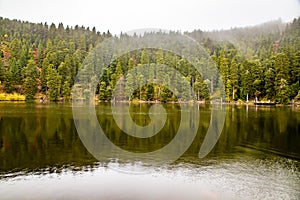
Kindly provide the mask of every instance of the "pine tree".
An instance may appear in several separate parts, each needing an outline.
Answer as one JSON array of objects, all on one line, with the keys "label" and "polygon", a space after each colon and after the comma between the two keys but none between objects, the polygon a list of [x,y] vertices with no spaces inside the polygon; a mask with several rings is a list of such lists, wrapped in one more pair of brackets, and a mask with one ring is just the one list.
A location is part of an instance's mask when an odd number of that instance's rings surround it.
[{"label": "pine tree", "polygon": [[287,103],[289,100],[289,83],[290,79],[289,74],[289,64],[288,57],[283,53],[279,53],[275,55],[274,60],[275,77],[275,81],[276,99],[281,103]]},{"label": "pine tree", "polygon": [[298,94],[300,90],[300,50],[296,50],[291,56],[290,61],[290,76],[289,74],[290,80],[290,90],[289,95],[290,99],[294,99]]},{"label": "pine tree", "polygon": [[234,100],[235,100],[237,96],[236,94],[238,87],[239,81],[238,83],[239,77],[239,72],[238,65],[236,59],[233,59],[231,63],[230,68],[229,78],[231,82],[230,83],[232,84],[230,84],[232,88],[231,87],[232,94],[231,99]]},{"label": "pine tree", "polygon": [[115,72],[112,74],[112,77],[113,85],[115,85],[119,79],[123,74],[121,63],[118,61],[117,60]]},{"label": "pine tree", "polygon": [[246,99],[246,97],[248,94],[249,98],[251,98],[253,94],[252,91],[252,87],[253,79],[252,74],[248,71],[250,70],[246,70],[242,73],[241,78],[242,92],[241,90],[244,99]]},{"label": "pine tree", "polygon": [[281,85],[280,84],[281,79],[285,79],[288,83],[290,78],[289,75],[289,61],[287,55],[283,53],[279,53],[275,55],[274,60],[274,67],[276,75],[276,77],[275,81],[277,85]]},{"label": "pine tree", "polygon": [[59,65],[58,70],[58,72],[62,81],[60,87],[61,94],[64,98],[64,99],[68,100],[70,95],[71,78],[70,75],[71,75],[70,68],[70,63],[67,59],[68,65],[67,64],[63,62]]},{"label": "pine tree", "polygon": [[55,101],[59,100],[60,93],[61,77],[52,64],[51,63],[48,67],[47,72],[47,81],[48,93],[48,97],[50,100],[51,101]]},{"label": "pine tree", "polygon": [[11,77],[11,84],[14,85],[18,85],[22,84],[22,68],[19,63],[19,62],[15,57],[11,57],[13,58],[10,58],[9,63],[9,73]]},{"label": "pine tree", "polygon": [[34,60],[29,60],[25,70],[25,75],[26,77],[24,83],[24,88],[27,102],[28,101],[30,101],[34,99],[35,94],[36,94],[38,89],[37,86],[37,81],[38,73]]},{"label": "pine tree", "polygon": [[28,60],[28,51],[27,47],[23,46],[20,56],[19,63],[21,68],[22,68],[26,67]]},{"label": "pine tree", "polygon": [[164,57],[162,49],[158,49],[155,53],[155,63],[158,64],[164,64]]},{"label": "pine tree", "polygon": [[42,93],[46,94],[47,90],[47,75],[48,69],[47,71],[49,64],[50,66],[50,63],[48,59],[49,58],[44,58],[46,59],[43,59],[42,67],[40,75],[40,79],[41,91]]},{"label": "pine tree", "polygon": [[231,83],[229,79],[229,61],[227,57],[226,57],[224,53],[222,53],[220,57],[220,64],[219,69],[220,67],[220,72],[223,82],[225,86],[226,98],[226,99],[228,102],[230,98],[231,84]]},{"label": "pine tree", "polygon": [[102,81],[101,81],[99,85],[99,100],[103,101],[107,100],[106,93],[106,82]]},{"label": "pine tree", "polygon": [[131,99],[132,94],[133,96],[133,92],[135,87],[135,83],[133,75],[131,73],[127,73],[126,78],[125,93],[126,98],[130,101]]},{"label": "pine tree", "polygon": [[251,60],[250,61],[251,68],[250,68],[253,80],[253,83],[252,83],[254,95],[258,98],[263,92],[264,94],[264,81],[262,65],[258,58],[256,57]]},{"label": "pine tree", "polygon": [[198,101],[201,100],[201,93],[202,85],[201,81],[202,83],[202,79],[199,74],[198,76],[197,74],[196,79],[196,80],[194,84],[194,90],[196,94],[196,96]]},{"label": "pine tree", "polygon": [[0,86],[2,84],[5,79],[5,69],[1,58],[0,61]]},{"label": "pine tree", "polygon": [[128,70],[129,70],[133,69],[135,65],[134,62],[133,58],[130,58],[128,62]]},{"label": "pine tree", "polygon": [[150,61],[149,56],[149,51],[144,49],[143,49],[141,54],[141,58],[140,62],[142,65],[145,64],[149,64]]},{"label": "pine tree", "polygon": [[275,86],[274,88],[275,84],[274,85],[275,78],[275,74],[273,68],[269,67],[271,68],[267,69],[267,70],[264,75],[265,75],[265,84],[266,98],[270,100],[273,100],[275,96]]},{"label": "pine tree", "polygon": [[70,87],[70,79],[69,77],[63,82],[62,87],[62,94],[64,98],[65,101],[69,101],[70,97],[71,90]]},{"label": "pine tree", "polygon": [[39,43],[37,52],[38,54],[37,61],[38,59],[38,66],[41,67],[42,67],[42,63],[44,58],[44,48],[42,44],[40,43]]},{"label": "pine tree", "polygon": [[142,92],[143,86],[144,81],[143,83],[144,77],[145,76],[141,73],[138,73],[136,78],[136,82],[139,89],[137,92],[138,92],[139,100],[142,100],[142,96],[143,90]]},{"label": "pine tree", "polygon": [[21,54],[22,47],[21,42],[18,38],[14,38],[10,44],[11,56],[12,58],[19,59]]},{"label": "pine tree", "polygon": [[287,104],[288,103],[290,99],[289,98],[289,85],[288,85],[286,80],[282,78],[279,83],[277,83],[278,92],[277,90],[276,93],[276,99],[279,103],[283,104]]}]

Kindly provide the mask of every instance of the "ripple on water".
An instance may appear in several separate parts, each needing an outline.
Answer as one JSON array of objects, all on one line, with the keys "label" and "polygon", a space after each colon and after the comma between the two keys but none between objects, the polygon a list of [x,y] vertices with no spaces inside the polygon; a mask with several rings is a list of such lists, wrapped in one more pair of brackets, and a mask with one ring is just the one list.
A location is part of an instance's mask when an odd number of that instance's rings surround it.
[{"label": "ripple on water", "polygon": [[[115,162],[113,169],[109,167],[98,164],[94,166],[84,167],[80,170],[76,169],[71,166],[66,167],[58,173],[53,170],[48,169],[41,173],[35,172],[20,174],[14,177],[1,179],[1,188],[0,195],[5,199],[18,199],[26,197],[33,199],[55,199],[59,198],[72,199],[80,199],[84,198],[93,199],[182,199],[280,199],[299,199],[300,193],[299,185],[300,178],[299,161],[278,157],[260,159],[248,157],[243,157],[232,159],[225,159],[214,162],[214,164],[210,161],[200,161],[196,164],[183,163],[155,168],[138,163],[134,166],[147,173],[141,174],[124,173],[130,165],[117,165]],[[120,170],[115,170],[118,166]]]}]

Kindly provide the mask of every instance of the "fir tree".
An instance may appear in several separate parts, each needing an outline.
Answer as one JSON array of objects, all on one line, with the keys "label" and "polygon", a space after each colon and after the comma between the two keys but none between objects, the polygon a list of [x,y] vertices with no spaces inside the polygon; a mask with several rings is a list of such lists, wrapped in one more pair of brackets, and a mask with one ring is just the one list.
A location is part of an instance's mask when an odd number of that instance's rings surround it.
[{"label": "fir tree", "polygon": [[37,87],[37,83],[38,73],[34,60],[29,60],[25,70],[25,75],[26,77],[24,83],[24,88],[26,96],[26,100],[29,101],[33,100],[35,95],[36,94],[38,89]]}]

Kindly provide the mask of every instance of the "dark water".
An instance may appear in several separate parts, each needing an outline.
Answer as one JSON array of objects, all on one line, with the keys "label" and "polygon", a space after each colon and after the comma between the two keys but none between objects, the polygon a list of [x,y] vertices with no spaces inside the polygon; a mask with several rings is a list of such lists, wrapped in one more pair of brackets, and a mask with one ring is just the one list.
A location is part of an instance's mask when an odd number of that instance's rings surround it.
[{"label": "dark water", "polygon": [[[122,159],[117,156],[105,156],[99,161],[92,156],[83,144],[77,132],[73,118],[71,105],[51,104],[0,103],[0,199],[300,199],[300,107],[294,107],[227,106],[225,122],[220,138],[208,156],[200,159],[198,154],[212,119],[211,117],[212,107],[208,105],[200,105],[195,108],[200,110],[200,120],[197,133],[192,143],[182,156],[174,162],[157,166],[154,160],[137,156],[136,159]],[[137,139],[132,136],[124,134],[115,123],[109,104],[98,104],[96,108],[98,120],[106,135],[115,145],[128,152],[143,153],[157,150],[170,143],[175,137],[180,125],[180,119],[186,116],[180,112],[180,106],[176,104],[163,105],[168,115],[164,126],[159,133],[149,138]],[[137,125],[146,127],[151,121],[148,112],[150,107],[148,104],[130,104],[130,116]],[[186,127],[194,127],[194,122],[187,122]],[[124,118],[123,124],[129,124]],[[143,173],[135,174],[135,170]],[[117,111],[120,116],[124,113]],[[181,149],[174,147],[174,151]]]}]

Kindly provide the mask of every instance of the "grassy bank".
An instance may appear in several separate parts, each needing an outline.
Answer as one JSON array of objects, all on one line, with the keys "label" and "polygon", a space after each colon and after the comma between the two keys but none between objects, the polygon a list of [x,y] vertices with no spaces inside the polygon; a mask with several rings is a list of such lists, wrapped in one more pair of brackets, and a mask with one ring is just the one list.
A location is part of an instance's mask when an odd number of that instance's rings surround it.
[{"label": "grassy bank", "polygon": [[0,93],[0,101],[25,101],[25,95],[23,95],[16,93],[11,94],[5,93]]}]

